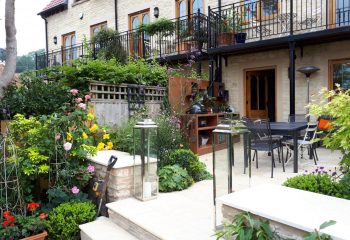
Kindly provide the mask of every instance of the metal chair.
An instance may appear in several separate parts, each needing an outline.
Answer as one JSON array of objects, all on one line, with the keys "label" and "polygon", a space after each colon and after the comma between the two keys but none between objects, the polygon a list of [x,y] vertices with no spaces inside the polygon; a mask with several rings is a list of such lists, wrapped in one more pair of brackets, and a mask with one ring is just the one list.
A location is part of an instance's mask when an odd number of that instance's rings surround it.
[{"label": "metal chair", "polygon": [[[256,156],[256,168],[258,168],[258,151],[270,152],[271,154],[271,178],[273,178],[273,170],[275,166],[275,162],[274,151],[275,149],[279,150],[280,146],[279,142],[275,140],[273,140],[271,133],[270,124],[268,120],[260,120],[262,119],[255,120],[247,118],[244,119],[246,125],[248,129],[251,133],[251,150],[254,150],[253,160],[253,162]],[[283,171],[285,171],[284,163],[282,158]],[[278,154],[279,159],[280,161],[280,154]]]}]

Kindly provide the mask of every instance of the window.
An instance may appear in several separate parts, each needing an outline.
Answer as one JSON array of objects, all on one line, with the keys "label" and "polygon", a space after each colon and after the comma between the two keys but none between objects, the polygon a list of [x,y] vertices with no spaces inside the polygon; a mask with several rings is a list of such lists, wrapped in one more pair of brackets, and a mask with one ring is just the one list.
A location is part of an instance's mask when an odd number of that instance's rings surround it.
[{"label": "window", "polygon": [[336,84],[338,84],[344,89],[350,89],[350,59],[344,59],[340,60],[331,60],[329,66],[330,71],[329,75],[330,75],[329,83],[329,87],[330,89],[334,89],[336,88]]},{"label": "window", "polygon": [[76,46],[76,39],[75,32],[72,32],[64,35],[62,35],[63,51],[62,56],[63,54],[63,63],[67,64],[71,63],[72,60],[77,58],[77,50],[75,44]]},{"label": "window", "polygon": [[135,55],[144,57],[145,54],[149,51],[150,51],[150,38],[147,34],[143,34],[137,31],[137,28],[142,24],[146,24],[150,22],[150,16],[149,9],[138,12],[129,15],[129,28],[131,31],[130,46],[131,52]]},{"label": "window", "polygon": [[246,0],[241,4],[243,4],[245,14],[244,18],[247,20],[261,20],[266,20],[271,19],[275,17],[279,14],[280,2],[280,0],[261,0],[261,4],[259,1],[253,0]]},{"label": "window", "polygon": [[100,23],[90,26],[90,33],[91,39],[92,39],[94,35],[98,33],[101,29],[106,28],[107,28],[107,22],[104,22]]},{"label": "window", "polygon": [[179,17],[183,17],[188,15],[195,14],[199,11],[202,13],[204,12],[203,1],[204,0],[176,0],[176,16]]}]

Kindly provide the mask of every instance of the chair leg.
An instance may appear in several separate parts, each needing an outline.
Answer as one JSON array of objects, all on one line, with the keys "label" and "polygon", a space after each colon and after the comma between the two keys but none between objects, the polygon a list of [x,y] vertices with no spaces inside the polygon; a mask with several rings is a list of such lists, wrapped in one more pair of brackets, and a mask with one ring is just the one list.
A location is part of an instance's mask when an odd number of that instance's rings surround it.
[{"label": "chair leg", "polygon": [[312,148],[313,153],[313,157],[315,165],[317,165],[316,153],[316,149],[314,148]]},{"label": "chair leg", "polygon": [[281,163],[280,154],[281,156],[280,151],[280,147],[277,148],[278,154],[279,163]]},{"label": "chair leg", "polygon": [[274,155],[272,150],[271,159],[272,157],[271,161],[272,159],[271,166],[271,178],[273,178],[273,174],[274,164]]},{"label": "chair leg", "polygon": [[314,155],[316,156],[316,160],[319,161],[319,159],[317,153],[316,148],[314,148]]},{"label": "chair leg", "polygon": [[256,158],[256,167],[258,170],[258,152],[259,151],[255,150]]}]

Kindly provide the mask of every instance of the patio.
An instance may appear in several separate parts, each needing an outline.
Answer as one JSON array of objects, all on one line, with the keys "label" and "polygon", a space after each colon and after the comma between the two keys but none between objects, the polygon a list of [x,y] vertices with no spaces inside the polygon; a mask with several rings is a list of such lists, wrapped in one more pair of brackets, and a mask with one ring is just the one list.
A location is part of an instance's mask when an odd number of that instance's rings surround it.
[{"label": "patio", "polygon": [[[146,233],[154,236],[150,239],[179,239],[183,240],[190,239],[206,240],[213,239],[214,219],[212,180],[206,180],[195,184],[187,190],[169,193],[161,193],[157,199],[145,202],[138,201],[134,197],[108,204],[111,220],[119,224],[125,224],[130,230],[133,225],[133,231],[140,234],[138,239],[145,239],[142,235]],[[271,158],[265,153],[259,153],[259,169],[254,168],[256,163],[252,162],[252,177],[249,181],[248,174],[243,174],[243,147],[242,142],[235,144],[235,165],[233,169],[233,187],[234,191],[240,190],[268,183],[280,185],[288,178],[301,174],[306,170],[311,172],[316,168],[312,160],[299,160],[299,174],[293,173],[293,163],[291,160],[286,166],[286,172],[282,172],[282,165],[277,161],[274,178],[270,177]],[[340,160],[341,155],[340,152],[332,152],[323,148],[318,148],[319,161],[317,166],[323,166],[327,169],[335,168]],[[212,172],[212,154],[200,156],[200,160],[204,162],[207,166],[208,171]],[[99,231],[97,229],[90,231]]]}]

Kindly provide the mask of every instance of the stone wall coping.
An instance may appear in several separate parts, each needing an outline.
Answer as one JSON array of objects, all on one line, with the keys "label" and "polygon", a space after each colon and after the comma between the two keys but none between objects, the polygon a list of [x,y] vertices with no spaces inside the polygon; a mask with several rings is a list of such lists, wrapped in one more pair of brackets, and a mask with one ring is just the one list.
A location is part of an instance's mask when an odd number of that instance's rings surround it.
[{"label": "stone wall coping", "polygon": [[[118,159],[117,163],[115,164],[113,168],[115,169],[129,167],[134,165],[134,157],[131,155],[129,153],[115,150],[101,150],[103,151],[98,151],[97,155],[93,156],[92,155],[89,159],[90,161],[107,167],[108,161],[112,155],[116,156]],[[139,155],[137,155],[135,161],[136,161],[136,165],[141,165],[141,160]],[[153,163],[153,162],[157,162],[157,158],[150,158],[150,162]]]},{"label": "stone wall coping", "polygon": [[253,214],[274,221],[282,223],[289,226],[309,232],[319,228],[321,224],[332,219],[337,223],[320,231],[328,234],[335,240],[340,239],[350,239],[350,232],[349,228],[350,224],[350,201],[343,199],[296,189],[286,187],[272,184],[264,184],[259,186],[239,191],[217,198],[217,202],[239,210],[251,212]]}]

